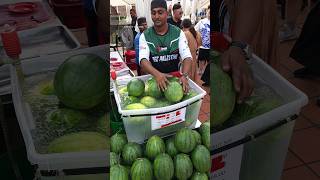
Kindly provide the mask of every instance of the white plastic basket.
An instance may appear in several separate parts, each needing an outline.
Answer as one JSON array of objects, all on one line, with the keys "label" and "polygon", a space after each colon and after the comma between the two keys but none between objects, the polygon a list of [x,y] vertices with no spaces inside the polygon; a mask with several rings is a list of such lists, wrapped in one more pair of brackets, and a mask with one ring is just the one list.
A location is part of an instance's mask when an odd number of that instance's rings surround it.
[{"label": "white plastic basket", "polygon": [[[46,154],[41,154],[37,152],[34,141],[31,134],[31,130],[35,128],[34,124],[34,120],[31,111],[30,107],[27,102],[23,100],[21,91],[17,75],[16,68],[13,66],[10,67],[10,72],[12,88],[12,96],[15,110],[19,125],[25,142],[28,159],[31,164],[38,165],[39,170],[54,170],[69,169],[86,168],[103,167],[107,167],[109,163],[109,154],[107,151],[87,152],[64,153]],[[44,72],[56,69],[67,57],[77,54],[84,53],[92,53],[98,55],[104,59],[107,59],[106,53],[108,48],[106,44],[101,46],[99,46],[71,51],[67,53],[56,54],[22,61],[21,64],[24,74],[27,75],[39,72]]]},{"label": "white plastic basket", "polygon": [[[121,100],[120,96],[116,90],[114,90],[114,95],[117,105],[119,113],[122,117],[126,132],[128,140],[133,142],[142,143],[152,135],[158,135],[163,137],[171,134],[175,132],[179,129],[183,127],[188,126],[191,128],[195,128],[200,109],[201,108],[202,100],[207,93],[195,83],[189,79],[189,84],[190,88],[194,90],[198,95],[186,100],[173,105],[168,106],[159,108],[155,108],[136,110],[124,110],[121,106]],[[152,130],[152,117],[157,116],[167,115],[167,114],[175,111],[184,109],[185,107],[186,111],[185,116],[187,121],[185,121],[166,127]],[[118,86],[127,85],[129,81],[136,78],[145,81],[151,77],[151,75],[143,75],[145,76],[132,77],[132,78],[117,80]],[[131,118],[135,118],[134,116],[144,118],[143,123],[136,126],[131,124],[130,125]]]}]

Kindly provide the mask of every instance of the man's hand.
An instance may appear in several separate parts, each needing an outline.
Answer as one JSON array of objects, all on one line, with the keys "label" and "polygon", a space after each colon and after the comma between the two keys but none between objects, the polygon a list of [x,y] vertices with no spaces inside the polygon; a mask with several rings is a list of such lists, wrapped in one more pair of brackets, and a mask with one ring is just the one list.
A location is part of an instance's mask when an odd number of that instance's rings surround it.
[{"label": "man's hand", "polygon": [[170,75],[159,72],[156,76],[154,76],[157,82],[158,88],[162,91],[164,91],[167,87],[167,83],[169,83],[169,79],[168,81],[167,77],[173,77]]},{"label": "man's hand", "polygon": [[250,96],[253,90],[253,84],[254,84],[252,75],[248,65],[246,62],[245,57],[241,49],[236,47],[230,47],[229,49],[222,54],[222,69],[227,72],[231,72],[235,90],[237,91],[238,95],[238,103],[242,103],[244,99],[245,98]]},{"label": "man's hand", "polygon": [[181,83],[183,88],[184,94],[187,94],[189,90],[189,87],[188,80],[185,76],[181,76],[180,79],[180,83]]}]

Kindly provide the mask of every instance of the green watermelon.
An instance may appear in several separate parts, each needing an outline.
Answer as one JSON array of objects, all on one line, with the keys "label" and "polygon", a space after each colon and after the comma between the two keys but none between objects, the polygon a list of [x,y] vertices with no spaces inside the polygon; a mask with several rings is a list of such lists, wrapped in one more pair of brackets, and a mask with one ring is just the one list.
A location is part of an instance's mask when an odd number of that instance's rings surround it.
[{"label": "green watermelon", "polygon": [[175,82],[174,81],[179,83],[180,81],[180,79],[179,78],[174,76],[175,77],[170,77],[167,79],[171,82]]},{"label": "green watermelon", "polygon": [[114,152],[118,154],[121,153],[121,152],[123,148],[127,143],[127,138],[125,134],[121,134],[118,133],[114,134],[111,138],[110,142],[111,148],[111,152]]},{"label": "green watermelon", "polygon": [[194,137],[195,137],[196,145],[198,145],[202,144],[202,139],[201,141],[202,138],[198,131],[194,130],[192,130]]},{"label": "green watermelon", "polygon": [[210,122],[204,122],[206,123],[202,123],[199,129],[201,136],[203,145],[205,145],[209,150],[210,148]]},{"label": "green watermelon", "polygon": [[94,132],[90,132],[80,131],[82,132],[73,133],[65,135],[61,137],[55,139],[49,144],[48,149],[48,153],[55,153],[74,152],[97,151],[102,150],[107,150],[108,148],[108,144],[109,138],[99,133]]},{"label": "green watermelon", "polygon": [[151,108],[155,107],[157,103],[157,100],[154,98],[150,96],[146,96],[142,98],[141,97],[140,103],[146,106],[146,107]]},{"label": "green watermelon", "polygon": [[236,98],[236,93],[234,89],[232,80],[228,74],[224,72],[217,66],[213,63],[211,63],[212,69],[214,75],[212,81],[211,79],[213,85],[211,88],[211,111],[213,116],[210,121],[211,126],[213,127],[221,125],[227,120],[229,119],[234,109]]},{"label": "green watermelon", "polygon": [[84,113],[78,110],[69,109],[65,108],[60,108],[62,109],[57,109],[49,113],[47,117],[47,121],[49,124],[49,125],[53,127],[53,126],[60,129],[69,129],[73,128],[80,129],[86,128],[90,126],[90,123],[87,115]]},{"label": "green watermelon", "polygon": [[206,173],[195,172],[191,178],[191,180],[208,180],[209,179]]},{"label": "green watermelon", "polygon": [[179,154],[175,157],[174,161],[175,173],[175,177],[179,180],[187,180],[192,176],[193,172],[193,166],[192,162],[190,158],[187,154]]},{"label": "green watermelon", "polygon": [[110,152],[110,167],[111,167],[115,165],[120,164],[120,159],[119,155],[113,152]]},{"label": "green watermelon", "polygon": [[132,79],[127,85],[127,89],[129,97],[130,96],[134,96],[138,97],[142,95],[143,94],[145,90],[145,86],[144,82],[140,79],[134,78],[136,79]]},{"label": "green watermelon", "polygon": [[187,128],[183,128],[179,130],[178,130],[175,136],[175,147],[176,147],[178,151],[185,153],[189,153],[190,152],[195,148],[196,144],[195,136],[194,135],[191,129]]},{"label": "green watermelon", "polygon": [[126,106],[130,104],[136,103],[140,103],[140,99],[138,97],[125,95],[124,96],[123,95],[121,100],[122,102],[122,106]]},{"label": "green watermelon", "polygon": [[148,79],[145,85],[145,92],[147,96],[149,96],[153,97],[157,99],[161,98],[163,94],[159,88],[158,87],[157,82],[154,77],[150,77],[152,78]]},{"label": "green watermelon", "polygon": [[176,103],[180,101],[183,97],[184,94],[183,89],[179,82],[174,81],[170,81],[172,82],[169,82],[165,91],[164,92],[165,97],[168,101],[172,103]]},{"label": "green watermelon", "polygon": [[120,96],[123,96],[127,94],[128,93],[127,86],[123,86],[125,87],[121,87],[118,92]]},{"label": "green watermelon", "polygon": [[123,166],[118,164],[118,165],[111,166],[110,171],[110,179],[113,180],[129,180],[129,175],[127,169]]},{"label": "green watermelon", "polygon": [[191,90],[185,95],[184,96],[182,100],[183,101],[184,101],[198,95],[198,93],[193,90]]},{"label": "green watermelon", "polygon": [[92,54],[81,54],[79,55],[75,55],[68,58],[61,64],[55,74],[54,81],[54,89],[55,93],[60,101],[65,105],[72,108],[77,109],[90,109],[103,102],[107,100],[107,91],[109,91],[109,79],[107,79],[109,74],[106,70],[107,62],[103,59],[96,55]]},{"label": "green watermelon", "polygon": [[157,180],[170,180],[173,178],[174,174],[174,164],[172,159],[168,154],[162,153],[164,154],[159,154],[155,159],[153,164],[154,170],[154,176],[155,176]]},{"label": "green watermelon", "polygon": [[152,180],[153,178],[153,174],[152,165],[148,159],[144,158],[138,158],[133,164],[131,168],[131,176],[132,180]]},{"label": "green watermelon", "polygon": [[193,151],[191,155],[191,157],[193,164],[195,168],[198,172],[205,173],[209,171],[211,167],[211,162],[210,153],[208,149],[204,146],[202,145],[198,145]]},{"label": "green watermelon", "polygon": [[43,81],[45,82],[41,82],[38,86],[40,94],[45,95],[55,95],[54,87],[53,85],[53,81]]},{"label": "green watermelon", "polygon": [[130,104],[125,107],[126,110],[133,110],[142,109],[146,109],[148,108],[144,105],[140,103],[132,103],[134,104]]},{"label": "green watermelon", "polygon": [[168,153],[172,158],[176,156],[178,153],[178,151],[175,146],[174,141],[174,137],[170,137],[170,138],[166,140],[166,153]]},{"label": "green watermelon", "polygon": [[166,148],[165,145],[164,141],[158,136],[155,135],[148,139],[146,146],[146,154],[149,159],[152,160],[159,154],[164,153]]},{"label": "green watermelon", "polygon": [[134,142],[129,142],[129,143],[125,145],[122,151],[122,156],[123,160],[126,165],[130,165],[137,159],[141,157],[142,157],[143,153],[142,149],[139,144],[138,144]]}]

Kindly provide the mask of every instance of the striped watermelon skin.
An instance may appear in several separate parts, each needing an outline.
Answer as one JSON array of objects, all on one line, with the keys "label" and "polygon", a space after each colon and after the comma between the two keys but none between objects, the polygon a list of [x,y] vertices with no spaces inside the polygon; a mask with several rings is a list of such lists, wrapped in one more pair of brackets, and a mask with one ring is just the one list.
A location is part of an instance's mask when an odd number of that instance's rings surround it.
[{"label": "striped watermelon skin", "polygon": [[192,177],[191,180],[208,180],[208,177],[206,173],[195,172]]},{"label": "striped watermelon skin", "polygon": [[121,153],[121,152],[123,148],[127,143],[127,138],[125,134],[121,134],[117,133],[113,135],[110,140],[111,141],[110,146],[111,144],[111,152],[117,153],[117,154]]},{"label": "striped watermelon skin", "polygon": [[195,138],[196,144],[199,145],[202,143],[202,139],[201,141],[202,138],[199,132],[195,130],[192,130],[193,133]]},{"label": "striped watermelon skin", "polygon": [[153,166],[154,168],[154,176],[155,176],[157,180],[170,180],[173,178],[174,174],[174,164],[172,159],[168,154],[162,153],[164,154],[160,154],[155,158]]},{"label": "striped watermelon skin", "polygon": [[193,164],[195,168],[198,172],[205,173],[209,171],[211,167],[211,162],[210,153],[208,149],[204,146],[202,145],[198,145],[194,150],[191,155],[191,157]]},{"label": "striped watermelon skin", "polygon": [[152,136],[147,142],[146,147],[146,153],[147,157],[151,160],[155,159],[157,155],[165,152],[165,144],[163,140],[158,136],[154,135],[156,136]]},{"label": "striped watermelon skin", "polygon": [[133,164],[131,168],[131,179],[134,180],[152,180],[153,178],[153,174],[152,165],[150,161],[148,159],[144,158],[138,158]]},{"label": "striped watermelon skin", "polygon": [[185,153],[189,153],[190,152],[195,148],[196,144],[195,136],[194,135],[191,129],[186,128],[182,128],[176,133],[175,138],[175,147],[176,147],[178,151]]},{"label": "striped watermelon skin", "polygon": [[130,165],[137,159],[142,157],[143,153],[141,146],[139,144],[132,142],[130,142],[124,146],[122,153],[122,157],[126,165]]},{"label": "striped watermelon skin", "polygon": [[119,165],[113,165],[115,166],[111,166],[110,171],[110,179],[113,180],[129,180],[129,176],[128,171],[125,166]]},{"label": "striped watermelon skin", "polygon": [[190,178],[192,176],[193,172],[193,167],[192,162],[190,158],[187,154],[178,154],[175,158],[174,162],[175,170],[175,177],[179,179],[180,180],[186,180]]},{"label": "striped watermelon skin", "polygon": [[168,153],[172,158],[176,156],[178,153],[178,151],[175,146],[174,141],[175,141],[174,137],[170,137],[170,138],[166,140],[166,153]]}]

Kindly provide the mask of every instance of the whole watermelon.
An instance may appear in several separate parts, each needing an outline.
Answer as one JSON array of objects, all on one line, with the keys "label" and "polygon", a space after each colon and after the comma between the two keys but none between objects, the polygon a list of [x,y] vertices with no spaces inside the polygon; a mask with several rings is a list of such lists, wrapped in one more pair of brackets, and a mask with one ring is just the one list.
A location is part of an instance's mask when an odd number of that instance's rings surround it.
[{"label": "whole watermelon", "polygon": [[129,97],[130,96],[134,96],[138,97],[142,95],[143,94],[145,90],[145,86],[144,82],[140,79],[135,78],[135,79],[130,80],[130,81],[127,85],[127,89]]},{"label": "whole watermelon", "polygon": [[209,179],[206,173],[195,172],[191,178],[191,180],[208,180]]},{"label": "whole watermelon", "polygon": [[55,93],[60,101],[65,105],[72,108],[77,109],[90,109],[106,100],[107,96],[107,92],[109,85],[107,78],[108,74],[106,70],[107,62],[103,59],[96,55],[92,54],[82,54],[78,55],[75,55],[68,58],[61,64],[55,74],[54,81],[54,89]]},{"label": "whole watermelon", "polygon": [[151,160],[155,160],[153,159],[159,154],[164,153],[166,148],[165,145],[164,141],[158,136],[155,135],[148,139],[146,146],[146,153],[147,157]]},{"label": "whole watermelon", "polygon": [[183,101],[191,98],[199,94],[193,90],[191,90],[185,95],[184,96],[182,100]]},{"label": "whole watermelon", "polygon": [[186,180],[190,178],[192,176],[193,172],[193,165],[190,158],[187,154],[179,154],[175,157],[174,161],[175,171],[175,177],[179,180]]},{"label": "whole watermelon", "polygon": [[121,165],[113,165],[115,166],[111,166],[110,171],[110,179],[113,180],[129,180],[129,175],[127,170],[126,167],[125,167]]},{"label": "whole watermelon", "polygon": [[145,92],[147,96],[149,96],[153,97],[157,99],[161,98],[163,94],[159,88],[158,87],[157,82],[154,77],[150,77],[152,78],[148,79],[145,85]]},{"label": "whole watermelon", "polygon": [[192,130],[194,137],[195,137],[196,145],[198,145],[202,144],[202,139],[201,141],[202,138],[198,131],[194,130]]},{"label": "whole watermelon", "polygon": [[123,95],[121,99],[122,103],[122,106],[126,106],[130,104],[137,103],[141,102],[140,101],[140,99],[138,97],[125,95],[124,96]]},{"label": "whole watermelon", "polygon": [[133,164],[131,168],[131,179],[134,180],[152,180],[153,178],[153,174],[152,165],[148,159],[144,158],[138,158]]},{"label": "whole watermelon", "polygon": [[141,157],[142,157],[143,153],[142,149],[139,144],[133,142],[129,142],[129,143],[125,145],[122,151],[122,157],[126,165],[130,165],[137,159]]},{"label": "whole watermelon", "polygon": [[119,155],[113,152],[110,152],[110,167],[111,167],[115,165],[120,164],[120,159]]},{"label": "whole watermelon", "polygon": [[170,137],[170,138],[166,140],[166,153],[168,153],[172,158],[176,156],[178,153],[178,151],[175,146],[174,142],[174,140],[175,142],[174,137]]},{"label": "whole watermelon", "polygon": [[211,162],[210,153],[208,149],[204,146],[202,145],[198,145],[193,151],[191,155],[191,157],[193,164],[195,168],[198,172],[205,173],[209,171],[211,167]]},{"label": "whole watermelon", "polygon": [[92,151],[107,150],[108,146],[108,143],[109,139],[105,136],[99,133],[94,132],[90,132],[80,131],[82,132],[73,133],[65,135],[55,139],[49,144],[48,149],[48,153],[54,153],[75,152],[81,152]]},{"label": "whole watermelon", "polygon": [[162,153],[164,154],[159,154],[155,159],[153,164],[154,170],[154,176],[155,176],[157,180],[170,180],[173,178],[174,174],[174,164],[172,159],[168,154]]},{"label": "whole watermelon", "polygon": [[146,106],[146,107],[151,108],[155,107],[157,103],[157,100],[154,98],[150,96],[146,96],[142,98],[141,97],[140,103]]},{"label": "whole watermelon", "polygon": [[184,94],[183,89],[179,82],[174,81],[170,81],[167,86],[166,90],[164,92],[165,97],[168,101],[172,103],[176,103],[180,101],[183,97]]},{"label": "whole watermelon", "polygon": [[213,85],[211,88],[211,111],[213,116],[210,120],[210,123],[212,127],[218,126],[222,124],[227,120],[229,119],[233,111],[235,106],[236,94],[234,89],[232,80],[228,74],[222,71],[218,66],[213,63],[211,63],[212,69],[214,75],[212,80],[211,80]]},{"label": "whole watermelon", "polygon": [[178,131],[175,136],[175,147],[176,147],[178,151],[185,153],[189,153],[190,152],[195,148],[196,144],[195,136],[194,135],[191,129],[187,128],[183,128],[179,130]]},{"label": "whole watermelon", "polygon": [[202,123],[199,129],[201,136],[203,145],[205,145],[209,150],[210,148],[210,123],[208,122],[204,122],[206,123]]},{"label": "whole watermelon", "polygon": [[122,152],[123,147],[127,144],[127,138],[125,134],[121,134],[117,133],[113,135],[110,140],[111,152],[114,152],[118,154]]}]

